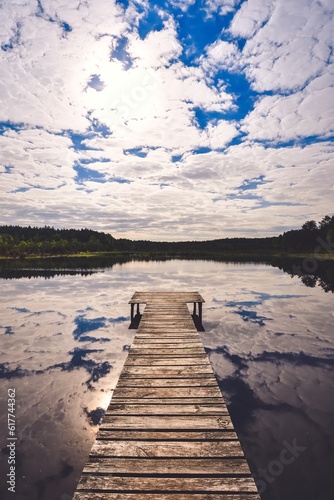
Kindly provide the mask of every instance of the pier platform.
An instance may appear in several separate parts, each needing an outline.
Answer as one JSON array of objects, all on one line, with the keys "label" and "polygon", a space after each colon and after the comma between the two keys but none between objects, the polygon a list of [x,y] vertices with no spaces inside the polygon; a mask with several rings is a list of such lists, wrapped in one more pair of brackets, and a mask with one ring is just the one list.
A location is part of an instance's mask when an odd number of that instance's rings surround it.
[{"label": "pier platform", "polygon": [[[194,322],[194,317],[202,319],[203,298],[196,292],[136,292],[130,301],[132,322],[138,314],[140,319],[136,334],[116,387],[77,487],[73,500],[163,500],[215,500],[261,500],[245,457]],[[139,307],[143,304],[145,308],[141,315]],[[193,315],[186,304],[191,304]]]}]

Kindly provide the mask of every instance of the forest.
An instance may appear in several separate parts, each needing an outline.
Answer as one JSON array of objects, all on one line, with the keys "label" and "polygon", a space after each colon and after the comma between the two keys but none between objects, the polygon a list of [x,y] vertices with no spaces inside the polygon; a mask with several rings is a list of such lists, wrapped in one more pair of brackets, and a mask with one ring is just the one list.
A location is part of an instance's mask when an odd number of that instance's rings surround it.
[{"label": "forest", "polygon": [[262,238],[224,238],[207,241],[157,242],[142,240],[116,239],[109,234],[88,229],[56,229],[49,226],[40,227],[6,225],[0,226],[0,256],[4,258],[13,258],[44,257],[67,255],[100,254],[148,256],[187,256],[192,258],[210,256],[214,257],[239,255],[248,256],[253,256],[321,254],[334,254],[334,216],[327,215],[318,223],[313,220],[305,222],[300,229],[288,231],[278,236]]}]

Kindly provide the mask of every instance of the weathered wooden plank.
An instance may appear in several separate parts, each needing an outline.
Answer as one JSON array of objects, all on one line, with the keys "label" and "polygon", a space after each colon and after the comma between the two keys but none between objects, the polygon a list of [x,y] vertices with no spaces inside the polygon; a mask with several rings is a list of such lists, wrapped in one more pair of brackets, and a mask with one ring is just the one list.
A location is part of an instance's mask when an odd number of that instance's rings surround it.
[{"label": "weathered wooden plank", "polygon": [[230,441],[226,440],[212,441],[151,441],[114,441],[96,440],[91,450],[90,456],[129,457],[178,457],[184,458],[186,457],[193,458],[238,457],[243,457],[243,452],[239,442],[235,440]]},{"label": "weathered wooden plank", "polygon": [[[176,321],[173,324],[171,321],[171,324],[163,323],[162,324],[158,323],[157,324],[149,323],[150,327],[149,331],[146,331],[146,326],[143,322],[138,330],[138,336],[145,332],[145,334],[150,333],[165,335],[164,334],[172,333],[173,328],[177,328],[176,335],[174,336],[181,335],[185,335],[189,334],[195,335],[195,330],[191,330],[191,322],[187,325],[183,325]],[[145,325],[145,330],[143,329]]]},{"label": "weathered wooden plank", "polygon": [[193,318],[189,315],[189,318],[185,318],[181,319],[181,314],[180,317],[173,315],[175,316],[170,315],[167,319],[162,316],[157,316],[149,318],[145,316],[145,312],[141,318],[138,330],[144,330],[143,325],[144,325],[153,330],[158,329],[163,329],[167,331],[171,331],[174,327],[181,332],[194,330],[195,326],[193,322]]},{"label": "weathered wooden plank", "polygon": [[77,491],[72,500],[260,500],[259,494],[254,494],[236,493],[232,494],[226,493],[203,493],[205,494],[197,493],[164,493],[152,494],[151,492],[145,493],[140,492],[134,493],[114,493],[104,492],[102,493]]},{"label": "weathered wooden plank", "polygon": [[142,319],[137,330],[137,335],[145,335],[150,334],[153,332],[157,334],[159,333],[168,335],[168,334],[176,336],[181,335],[185,335],[187,334],[199,337],[198,333],[195,327],[194,323],[190,326],[186,327],[181,325],[179,325],[172,327],[164,323],[157,325],[145,325],[145,328],[142,327]]},{"label": "weathered wooden plank", "polygon": [[246,461],[242,458],[222,458],[216,457],[213,459],[208,458],[206,459],[197,458],[175,459],[171,458],[167,459],[145,458],[118,458],[96,457],[92,457],[86,465],[83,471],[85,473],[115,474],[120,473],[124,474],[128,473],[145,474],[194,474],[203,475],[208,474],[227,475],[233,475],[237,476],[249,474],[249,469]]},{"label": "weathered wooden plank", "polygon": [[163,316],[151,318],[143,316],[140,322],[140,330],[144,330],[145,326],[149,325],[151,329],[156,329],[163,330],[172,329],[177,326],[178,331],[182,332],[191,330],[194,326],[193,319],[191,318],[185,320],[178,317],[174,317],[170,316],[169,318],[164,318]]},{"label": "weathered wooden plank", "polygon": [[106,430],[100,429],[95,439],[126,440],[150,440],[154,439],[155,441],[160,440],[166,441],[167,440],[177,440],[179,441],[184,440],[188,441],[213,440],[230,440],[237,439],[237,434],[233,431],[224,429],[224,430],[201,431],[191,430],[174,431],[166,430],[159,431],[153,430],[154,431],[131,429],[132,430],[112,429]]},{"label": "weathered wooden plank", "polygon": [[175,310],[170,309],[160,310],[160,307],[158,311],[154,308],[149,309],[151,308],[146,307],[145,310],[145,319],[147,320],[156,318],[170,320],[168,319],[175,318],[182,320],[180,321],[184,321],[188,320],[188,317],[185,317],[185,313],[189,313],[189,310],[184,308]]},{"label": "weathered wooden plank", "polygon": [[148,398],[150,397],[143,398],[123,397],[119,396],[119,397],[112,399],[115,404],[123,403],[132,404],[165,404],[180,404],[184,403],[195,404],[219,404],[223,401],[222,397],[191,397],[183,398],[185,397],[173,398]]},{"label": "weathered wooden plank", "polygon": [[199,335],[196,329],[194,324],[190,327],[184,328],[186,327],[177,326],[173,328],[163,324],[155,326],[146,325],[143,329],[140,324],[137,331],[137,335],[140,336],[149,335],[153,333],[158,334],[169,336],[167,335],[174,336],[174,337],[188,335],[196,337],[199,339]]},{"label": "weathered wooden plank", "polygon": [[169,331],[163,332],[159,331],[153,332],[138,333],[134,340],[134,344],[138,342],[159,343],[163,342],[166,343],[170,343],[174,344],[175,342],[179,343],[183,342],[185,343],[198,344],[203,347],[202,341],[201,343],[199,336],[194,334],[194,332],[191,333],[187,332],[182,333],[178,332],[173,335]]},{"label": "weathered wooden plank", "polygon": [[198,292],[135,292],[131,299],[129,300],[129,304],[134,303],[143,303],[158,304],[160,303],[165,305],[169,303],[172,305],[178,302],[183,303],[200,302],[204,302],[204,300]]},{"label": "weathered wooden plank", "polygon": [[205,366],[211,366],[208,360],[203,357],[199,358],[191,355],[189,356],[181,357],[169,356],[153,357],[144,356],[146,357],[138,356],[129,356],[124,366],[126,367],[131,366],[198,366],[196,365]]},{"label": "weathered wooden plank", "polygon": [[89,489],[105,491],[144,491],[159,492],[173,491],[216,492],[257,492],[253,478],[228,477],[212,478],[201,477],[199,478],[190,478],[186,477],[178,478],[144,477],[121,477],[105,475],[83,475],[78,486],[79,489]]},{"label": "weathered wooden plank", "polygon": [[158,312],[157,309],[157,305],[152,306],[152,305],[147,304],[144,309],[145,314],[147,313],[160,315],[163,314],[169,315],[182,313],[189,312],[189,310],[187,306],[181,306],[183,305],[178,306],[170,305],[159,305],[158,308]]},{"label": "weathered wooden plank", "polygon": [[156,388],[152,387],[142,388],[125,388],[117,386],[113,394],[113,399],[118,397],[145,398],[169,398],[171,397],[176,398],[201,397],[199,398],[208,397],[221,397],[221,393],[218,387],[190,387]]},{"label": "weathered wooden plank", "polygon": [[207,357],[207,356],[203,347],[194,347],[192,346],[184,348],[153,348],[151,346],[148,348],[142,348],[134,346],[130,348],[130,354],[136,356],[134,355],[149,356],[174,356],[175,357],[187,355],[201,354]]},{"label": "weathered wooden plank", "polygon": [[171,333],[170,329],[164,331],[160,329],[151,330],[150,331],[144,330],[138,332],[134,340],[134,341],[141,340],[148,340],[149,342],[153,341],[153,342],[157,341],[158,342],[162,339],[173,343],[178,339],[184,342],[199,343],[202,345],[199,335],[195,332],[191,332],[187,331]]},{"label": "weathered wooden plank", "polygon": [[189,337],[196,338],[198,342],[200,339],[198,335],[194,330],[190,331],[189,327],[182,329],[181,328],[172,336],[172,328],[166,325],[164,326],[156,326],[154,329],[153,327],[148,330],[146,328],[141,330],[138,329],[138,339],[145,335],[165,337],[169,336],[171,338],[182,337],[187,338]]},{"label": "weathered wooden plank", "polygon": [[184,416],[180,415],[176,416],[170,416],[166,417],[162,415],[160,416],[112,416],[106,415],[103,420],[101,427],[103,429],[117,428],[126,429],[178,429],[198,429],[202,430],[223,429],[229,429],[233,430],[233,426],[229,416],[206,416],[202,415],[190,416]]},{"label": "weathered wooden plank", "polygon": [[147,322],[152,321],[153,323],[156,319],[164,321],[163,323],[173,322],[177,320],[181,322],[180,324],[184,324],[189,323],[190,325],[192,319],[190,314],[188,310],[178,311],[179,312],[154,311],[156,312],[146,310],[142,316],[142,320]]},{"label": "weathered wooden plank", "polygon": [[160,378],[149,379],[133,378],[128,379],[128,378],[122,376],[119,380],[117,384],[117,388],[126,387],[178,387],[201,386],[210,386],[214,387],[218,384],[216,380],[213,376],[207,375],[200,378]]},{"label": "weathered wooden plank", "polygon": [[213,415],[228,415],[227,407],[223,404],[219,405],[191,404],[167,405],[163,404],[136,404],[122,403],[118,404],[114,402],[113,404],[110,404],[106,412],[106,415],[177,415],[194,415],[198,414]]},{"label": "weathered wooden plank", "polygon": [[186,310],[174,311],[175,312],[167,311],[152,311],[146,310],[141,319],[147,322],[151,321],[153,322],[157,320],[160,321],[162,320],[164,323],[172,321],[180,321],[182,325],[182,323],[190,323],[191,317]]},{"label": "weathered wooden plank", "polygon": [[132,345],[135,348],[171,348],[203,348],[203,345],[195,337],[189,338],[177,338],[155,337],[150,336],[146,338],[135,338],[135,339]]},{"label": "weathered wooden plank", "polygon": [[190,355],[182,357],[172,356],[159,356],[141,356],[129,355],[123,367],[136,366],[193,366],[197,365],[206,366],[211,366],[206,355],[199,354],[192,356]]},{"label": "weathered wooden plank", "polygon": [[136,377],[140,376],[142,378],[148,377],[150,378],[159,377],[163,377],[170,378],[178,376],[182,378],[190,375],[195,377],[197,376],[199,377],[204,374],[212,374],[212,370],[211,365],[199,365],[195,366],[168,366],[164,367],[158,366],[124,366],[122,372],[123,376],[132,377]]}]

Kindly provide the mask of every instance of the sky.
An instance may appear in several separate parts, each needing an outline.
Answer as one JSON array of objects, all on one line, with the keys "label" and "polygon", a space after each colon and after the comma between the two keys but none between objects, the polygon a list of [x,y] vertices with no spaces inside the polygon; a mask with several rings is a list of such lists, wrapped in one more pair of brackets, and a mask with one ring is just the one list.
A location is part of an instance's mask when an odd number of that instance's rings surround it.
[{"label": "sky", "polygon": [[0,224],[85,228],[107,232],[118,238],[177,241],[276,235],[333,212],[334,186],[334,52],[334,5],[332,0],[183,0],[149,2],[145,0],[2,0],[0,9]]}]

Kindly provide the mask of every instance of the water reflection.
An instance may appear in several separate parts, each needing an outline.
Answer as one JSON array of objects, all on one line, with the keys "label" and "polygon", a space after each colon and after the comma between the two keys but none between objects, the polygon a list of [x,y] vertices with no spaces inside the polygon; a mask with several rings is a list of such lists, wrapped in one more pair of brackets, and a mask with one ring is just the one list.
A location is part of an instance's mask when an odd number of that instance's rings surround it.
[{"label": "water reflection", "polygon": [[[142,257],[98,256],[100,257],[57,257],[45,259],[15,260],[4,260],[0,261],[0,279],[7,279],[33,278],[42,277],[47,279],[59,276],[74,275],[89,276],[97,272],[101,272],[105,269],[111,269],[113,266],[132,263],[159,262],[175,261],[175,259],[167,256],[154,258]],[[289,274],[293,277],[298,276],[304,285],[313,288],[317,286],[321,287],[325,292],[334,292],[334,260],[320,260],[313,258],[308,258],[256,257],[236,256],[234,260],[230,257],[227,259],[217,258],[205,259],[206,262],[233,262],[236,264],[245,264],[256,263],[270,265],[278,268]],[[197,263],[197,259],[182,258],[178,257],[177,262],[184,261]]]},{"label": "water reflection", "polygon": [[[98,424],[109,401],[111,391],[115,385],[136,331],[128,329],[130,318],[128,301],[136,290],[197,290],[205,297],[202,339],[219,382],[228,402],[231,414],[264,500],[329,500],[333,491],[334,441],[334,401],[332,397],[334,377],[333,298],[320,283],[325,283],[329,291],[331,272],[320,267],[316,286],[306,286],[301,276],[288,272],[289,265],[233,264],[218,262],[184,261],[114,263],[92,274],[55,275],[52,279],[39,278],[7,280],[2,283],[3,296],[0,323],[0,372],[2,397],[1,416],[6,416],[6,396],[8,388],[15,387],[17,392],[17,499],[59,500],[63,494],[71,495],[91,447]],[[1,471],[6,471],[6,423],[3,419],[1,426]],[[289,447],[299,453],[290,464],[284,464],[279,457],[292,456]],[[10,498],[2,475],[0,498]]]},{"label": "water reflection", "polygon": [[298,276],[305,286],[315,288],[313,287],[319,286],[326,292],[330,292],[334,293],[334,261],[322,261],[311,258],[309,259],[283,259],[273,260],[271,264],[278,267],[292,276]]}]

